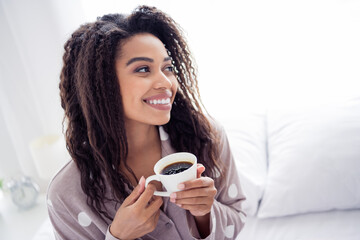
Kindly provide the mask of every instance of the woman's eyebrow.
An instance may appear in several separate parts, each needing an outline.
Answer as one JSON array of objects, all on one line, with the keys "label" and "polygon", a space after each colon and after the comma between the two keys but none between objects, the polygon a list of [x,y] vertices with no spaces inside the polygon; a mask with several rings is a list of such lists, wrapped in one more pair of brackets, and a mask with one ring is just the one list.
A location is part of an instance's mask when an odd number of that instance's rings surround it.
[{"label": "woman's eyebrow", "polygon": [[[126,64],[126,66],[130,65],[132,63],[137,61],[141,61],[154,62],[154,60],[150,58],[146,57],[137,57],[130,59]],[[172,59],[171,57],[165,57],[164,60],[164,62],[168,61]]]},{"label": "woman's eyebrow", "polygon": [[127,62],[126,66],[130,65],[132,63],[137,61],[141,61],[154,62],[154,60],[150,58],[144,57],[136,57],[131,59]]}]

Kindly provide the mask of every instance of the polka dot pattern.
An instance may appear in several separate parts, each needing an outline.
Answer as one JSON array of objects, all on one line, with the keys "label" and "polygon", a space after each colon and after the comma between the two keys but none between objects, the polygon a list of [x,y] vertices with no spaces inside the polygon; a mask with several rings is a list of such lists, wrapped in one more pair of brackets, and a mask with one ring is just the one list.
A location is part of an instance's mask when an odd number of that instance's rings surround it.
[{"label": "polka dot pattern", "polygon": [[235,184],[231,184],[228,190],[228,196],[231,198],[236,198],[238,194],[238,190],[236,185]]},{"label": "polka dot pattern", "polygon": [[227,238],[231,238],[231,240],[234,236],[234,232],[235,228],[234,230],[234,225],[230,225],[226,227],[225,231],[225,235]]},{"label": "polka dot pattern", "polygon": [[166,133],[162,126],[159,127],[159,132],[161,141],[165,141],[168,140],[169,136],[167,132]]},{"label": "polka dot pattern", "polygon": [[218,178],[220,177],[220,172],[217,168],[215,171],[215,176],[213,177]]},{"label": "polka dot pattern", "polygon": [[242,213],[240,213],[240,218],[243,223],[247,222],[246,221],[246,216]]},{"label": "polka dot pattern", "polygon": [[89,216],[84,212],[80,212],[78,215],[78,221],[80,225],[84,227],[88,227],[91,223],[92,222]]}]

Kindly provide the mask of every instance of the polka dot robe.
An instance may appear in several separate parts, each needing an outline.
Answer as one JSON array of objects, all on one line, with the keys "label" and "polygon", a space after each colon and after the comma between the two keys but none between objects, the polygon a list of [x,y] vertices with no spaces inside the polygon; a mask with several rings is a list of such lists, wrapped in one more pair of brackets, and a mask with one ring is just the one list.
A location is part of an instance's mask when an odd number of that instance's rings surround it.
[{"label": "polka dot robe", "polygon": [[[112,220],[103,221],[87,204],[86,196],[81,188],[80,173],[74,162],[70,161],[54,178],[51,183],[48,190],[48,198],[47,202],[49,215],[53,226],[56,239],[100,239],[115,240],[116,238],[110,234],[109,229]],[[219,134],[220,142],[220,160],[227,169],[226,175],[221,176],[217,173],[214,180],[218,192],[211,210],[210,234],[206,239],[220,240],[221,239],[235,239],[242,228],[244,224],[245,215],[242,211],[241,204],[245,198],[241,188],[233,157],[230,150],[229,145],[224,129],[211,120],[212,124]],[[153,232],[147,234],[138,239],[200,239],[193,216],[187,211],[170,202],[169,198],[163,197],[164,202],[156,228]],[[162,157],[175,152],[170,143],[169,136],[162,127],[159,127],[159,133],[162,144]],[[113,218],[119,206],[113,202],[105,202],[106,210]],[[109,189],[106,196],[111,197]]]}]

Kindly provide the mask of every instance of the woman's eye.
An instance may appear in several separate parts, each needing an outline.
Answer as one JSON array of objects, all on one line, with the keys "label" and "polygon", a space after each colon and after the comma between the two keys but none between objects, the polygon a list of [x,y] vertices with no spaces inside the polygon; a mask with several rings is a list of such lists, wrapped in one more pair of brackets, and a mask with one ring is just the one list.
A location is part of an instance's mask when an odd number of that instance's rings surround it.
[{"label": "woman's eye", "polygon": [[150,72],[149,71],[149,67],[139,67],[141,68],[137,68],[135,71],[135,72],[140,73]]},{"label": "woman's eye", "polygon": [[167,69],[165,70],[172,72],[174,71],[174,67],[173,66],[169,66],[165,68]]}]

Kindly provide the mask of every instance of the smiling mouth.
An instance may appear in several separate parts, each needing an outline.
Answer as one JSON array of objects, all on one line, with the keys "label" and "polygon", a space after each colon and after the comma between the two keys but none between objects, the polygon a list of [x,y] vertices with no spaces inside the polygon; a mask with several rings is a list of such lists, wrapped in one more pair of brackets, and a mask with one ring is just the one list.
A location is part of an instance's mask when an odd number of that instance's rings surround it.
[{"label": "smiling mouth", "polygon": [[149,104],[154,105],[163,105],[170,104],[171,100],[170,98],[162,98],[164,99],[160,99],[144,100],[144,101]]}]

